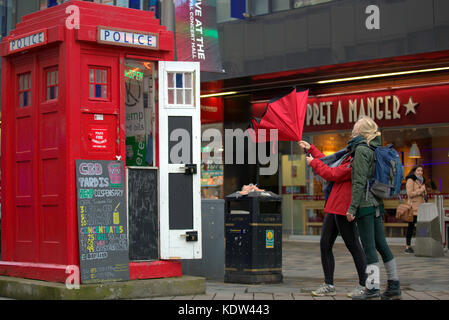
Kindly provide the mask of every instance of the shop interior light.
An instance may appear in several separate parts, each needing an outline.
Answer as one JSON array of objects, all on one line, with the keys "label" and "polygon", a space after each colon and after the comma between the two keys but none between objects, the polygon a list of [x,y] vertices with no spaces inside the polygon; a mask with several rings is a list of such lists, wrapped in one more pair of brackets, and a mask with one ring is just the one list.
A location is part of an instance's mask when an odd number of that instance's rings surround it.
[{"label": "shop interior light", "polygon": [[416,143],[417,142],[413,143],[410,149],[409,156],[409,158],[421,158],[420,151]]},{"label": "shop interior light", "polygon": [[317,84],[322,84],[340,82],[349,81],[360,80],[376,78],[385,77],[404,75],[419,73],[433,72],[438,71],[442,71],[449,70],[449,67],[442,67],[438,68],[434,68],[426,69],[414,70],[388,73],[359,76],[343,78],[333,79],[327,80],[317,81]]},{"label": "shop interior light", "polygon": [[200,95],[200,98],[215,97],[221,96],[232,95],[237,94],[237,92],[235,91],[230,91],[228,92],[213,93],[211,94]]}]

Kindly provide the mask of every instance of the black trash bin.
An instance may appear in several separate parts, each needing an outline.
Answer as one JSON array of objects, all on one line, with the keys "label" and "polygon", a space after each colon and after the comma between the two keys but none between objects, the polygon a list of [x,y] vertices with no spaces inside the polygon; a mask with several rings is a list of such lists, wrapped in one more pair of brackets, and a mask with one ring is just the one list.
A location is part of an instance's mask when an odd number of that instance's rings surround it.
[{"label": "black trash bin", "polygon": [[225,275],[224,282],[253,284],[262,283],[282,283],[282,228],[281,197],[271,192],[258,192],[254,191],[246,195],[241,195],[237,192],[227,196],[225,200]]}]

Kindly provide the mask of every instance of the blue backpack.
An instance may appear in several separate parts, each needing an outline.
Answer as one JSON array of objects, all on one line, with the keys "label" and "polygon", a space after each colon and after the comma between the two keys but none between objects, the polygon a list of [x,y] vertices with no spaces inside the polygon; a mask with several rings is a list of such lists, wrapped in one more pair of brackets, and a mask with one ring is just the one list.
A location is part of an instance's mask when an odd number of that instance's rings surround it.
[{"label": "blue backpack", "polygon": [[399,195],[401,188],[402,181],[404,177],[404,171],[398,152],[393,148],[392,143],[384,147],[376,147],[368,146],[374,151],[374,155],[373,178],[369,180],[367,188],[376,198],[387,199]]}]

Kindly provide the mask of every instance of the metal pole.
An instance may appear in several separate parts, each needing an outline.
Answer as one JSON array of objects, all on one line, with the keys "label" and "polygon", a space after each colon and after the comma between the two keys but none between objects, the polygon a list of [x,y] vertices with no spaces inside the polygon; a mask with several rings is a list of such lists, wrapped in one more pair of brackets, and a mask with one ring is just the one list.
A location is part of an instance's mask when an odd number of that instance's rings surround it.
[{"label": "metal pole", "polygon": [[175,21],[175,9],[174,0],[160,0],[161,8],[161,24],[166,27],[168,31],[172,31],[174,35],[174,59],[176,62],[177,58],[177,46],[176,42]]},{"label": "metal pole", "polygon": [[167,27],[167,30],[174,32],[174,1],[172,0],[160,0],[161,6],[161,23],[162,25]]}]

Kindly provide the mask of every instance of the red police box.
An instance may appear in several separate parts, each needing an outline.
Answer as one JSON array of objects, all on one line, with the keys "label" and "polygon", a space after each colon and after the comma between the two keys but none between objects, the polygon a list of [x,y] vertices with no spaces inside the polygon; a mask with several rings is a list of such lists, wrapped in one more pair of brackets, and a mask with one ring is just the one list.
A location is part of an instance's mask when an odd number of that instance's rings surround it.
[{"label": "red police box", "polygon": [[[130,261],[130,279],[181,275],[180,259],[201,258],[200,209],[200,181],[199,177],[200,149],[199,64],[192,62],[174,62],[174,35],[160,24],[152,12],[79,1],[70,2],[25,16],[8,37],[3,38],[0,49],[2,60],[2,130],[1,185],[2,207],[1,232],[2,260],[0,264],[0,274],[42,280],[64,282],[67,278],[66,267],[70,265],[80,266],[78,235],[75,159],[100,160],[126,159],[126,168],[137,166],[158,169],[159,181],[159,259],[142,263]],[[174,161],[168,157],[173,146],[169,141],[172,130],[183,128],[190,133],[192,149],[188,161]],[[196,241],[186,241],[186,232],[197,234]],[[191,166],[198,165],[198,170],[185,170],[187,162]],[[143,145],[145,150],[134,149]]]}]

